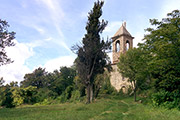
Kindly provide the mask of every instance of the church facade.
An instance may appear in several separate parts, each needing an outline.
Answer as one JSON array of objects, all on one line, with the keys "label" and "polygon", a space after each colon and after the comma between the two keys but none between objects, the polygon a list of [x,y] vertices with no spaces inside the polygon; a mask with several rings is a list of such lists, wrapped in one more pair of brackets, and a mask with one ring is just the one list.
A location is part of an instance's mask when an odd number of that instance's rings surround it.
[{"label": "church facade", "polygon": [[128,79],[123,77],[120,73],[119,74],[117,63],[118,65],[120,54],[124,54],[128,49],[133,47],[133,41],[134,37],[132,37],[130,33],[127,31],[126,27],[126,23],[125,21],[122,25],[112,38],[112,49],[113,47],[112,56],[112,65],[111,65],[113,70],[112,71],[110,74],[110,81],[112,86],[118,91],[122,90],[126,94],[129,87],[130,86],[131,86],[130,82],[128,82]]}]

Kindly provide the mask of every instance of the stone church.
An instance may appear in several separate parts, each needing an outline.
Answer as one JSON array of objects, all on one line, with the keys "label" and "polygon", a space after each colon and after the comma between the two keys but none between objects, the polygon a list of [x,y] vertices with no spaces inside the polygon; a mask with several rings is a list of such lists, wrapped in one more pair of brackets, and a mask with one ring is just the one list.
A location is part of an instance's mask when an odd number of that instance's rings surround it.
[{"label": "stone church", "polygon": [[119,72],[118,69],[117,64],[119,61],[120,54],[124,54],[128,49],[133,47],[133,41],[134,37],[132,37],[130,33],[127,31],[126,27],[126,23],[125,21],[122,25],[112,38],[113,43],[112,44],[113,51],[112,54],[112,69],[113,69],[111,73],[109,74],[111,75],[110,78],[111,85],[118,91],[122,89],[124,93],[126,93],[128,89],[129,86],[131,86],[130,82],[128,82],[128,79],[123,77]]}]

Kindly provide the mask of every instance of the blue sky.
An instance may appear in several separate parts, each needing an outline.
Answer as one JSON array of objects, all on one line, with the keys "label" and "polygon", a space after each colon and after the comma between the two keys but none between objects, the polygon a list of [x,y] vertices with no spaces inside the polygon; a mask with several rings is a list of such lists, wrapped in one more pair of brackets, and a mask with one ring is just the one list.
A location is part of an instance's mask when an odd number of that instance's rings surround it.
[{"label": "blue sky", "polygon": [[[23,80],[24,75],[31,72],[35,69],[39,67],[47,68],[45,69],[50,72],[56,69],[58,69],[62,66],[68,66],[72,65],[76,55],[70,51],[71,46],[75,44],[80,42],[85,33],[85,28],[87,20],[87,14],[92,8],[95,0],[1,0],[0,9],[0,19],[7,20],[10,25],[9,31],[16,31],[16,46],[7,49],[8,56],[14,60],[14,63],[3,66],[0,67],[0,77],[3,77],[8,84],[11,81],[19,81]],[[101,36],[106,38],[107,36],[112,37],[122,24],[123,21],[126,21],[128,30],[134,38],[134,45],[135,47],[139,41],[140,43],[145,33],[143,30],[150,26],[149,21],[150,18],[155,18],[162,19],[169,12],[176,9],[180,9],[180,0],[104,0],[103,13],[102,18],[108,21],[108,25],[104,32]]]}]

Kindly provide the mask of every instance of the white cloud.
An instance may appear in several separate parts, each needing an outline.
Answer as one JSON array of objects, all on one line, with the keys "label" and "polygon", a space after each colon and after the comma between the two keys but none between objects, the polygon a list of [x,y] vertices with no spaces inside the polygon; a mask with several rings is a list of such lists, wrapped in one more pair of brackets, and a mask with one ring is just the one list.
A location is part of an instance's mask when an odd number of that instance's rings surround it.
[{"label": "white cloud", "polygon": [[19,43],[15,40],[16,45],[12,47],[10,47],[6,49],[8,57],[12,59],[13,61],[14,59],[14,62],[6,65],[1,66],[0,69],[0,77],[3,77],[6,83],[10,83],[12,81],[18,81],[18,82],[22,81],[25,74],[30,72],[30,69],[28,67],[24,65],[26,60],[30,57],[34,55],[34,53],[32,47],[31,48],[28,44],[20,43]]},{"label": "white cloud", "polygon": [[167,13],[169,13],[173,11],[173,10],[180,9],[180,0],[164,0],[166,1],[162,4],[161,11],[161,12],[159,16],[161,16],[158,18],[162,18],[166,17]]},{"label": "white cloud", "polygon": [[64,56],[57,58],[49,60],[49,61],[45,63],[44,67],[44,69],[45,67],[48,72],[52,72],[57,69],[58,69],[59,71],[60,67],[64,66],[71,67],[69,66],[73,65],[73,63],[75,59],[75,57],[71,56]]}]

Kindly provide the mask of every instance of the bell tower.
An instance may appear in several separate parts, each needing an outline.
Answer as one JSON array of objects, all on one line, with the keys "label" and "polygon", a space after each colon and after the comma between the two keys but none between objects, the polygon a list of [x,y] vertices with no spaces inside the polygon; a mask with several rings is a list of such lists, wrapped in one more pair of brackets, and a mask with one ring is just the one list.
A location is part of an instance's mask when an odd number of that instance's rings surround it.
[{"label": "bell tower", "polygon": [[127,31],[126,27],[126,23],[125,21],[122,25],[112,38],[112,40],[113,44],[112,42],[113,51],[112,56],[113,60],[111,65],[113,70],[111,73],[110,80],[111,84],[117,91],[122,90],[123,90],[124,94],[125,92],[126,94],[129,87],[130,86],[131,86],[130,82],[128,82],[128,79],[123,77],[120,73],[119,73],[117,64],[119,61],[120,54],[124,54],[128,49],[133,47],[133,41],[134,37],[132,37],[130,33]]},{"label": "bell tower", "polygon": [[133,47],[133,41],[134,37],[132,37],[130,33],[127,31],[126,27],[126,23],[125,21],[122,25],[112,38],[113,42],[113,46],[111,47],[113,47],[113,51],[112,56],[113,60],[112,63],[114,64],[118,63],[120,55],[120,54],[125,53],[128,49]]}]

